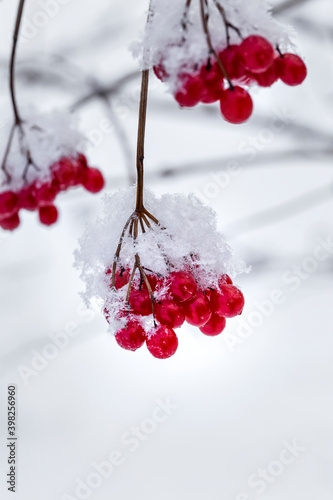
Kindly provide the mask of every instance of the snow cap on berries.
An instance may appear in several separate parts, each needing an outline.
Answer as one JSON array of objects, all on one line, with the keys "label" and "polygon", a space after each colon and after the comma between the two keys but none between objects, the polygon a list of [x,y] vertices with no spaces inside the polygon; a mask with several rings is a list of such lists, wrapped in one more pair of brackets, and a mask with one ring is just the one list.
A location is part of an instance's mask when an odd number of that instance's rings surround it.
[{"label": "snow cap on berries", "polygon": [[[218,287],[218,278],[225,273],[232,277],[245,271],[245,264],[235,257],[224,236],[216,230],[216,214],[192,195],[174,194],[165,194],[159,198],[150,191],[145,189],[145,208],[159,220],[159,226],[151,222],[151,228],[142,235],[140,230],[136,242],[126,233],[123,242],[117,268],[132,269],[135,261],[135,254],[139,254],[142,266],[147,269],[164,278],[170,274],[170,265],[172,271],[183,270],[189,267],[200,288]],[[110,273],[106,275],[106,270],[112,268],[113,259],[124,225],[135,208],[135,191],[132,187],[103,197],[103,214],[98,220],[87,226],[84,234],[80,240],[80,248],[76,252],[76,265],[81,271],[81,276],[86,285],[86,290],[82,295],[88,304],[94,296],[100,299],[102,308],[106,307],[109,313],[108,321],[114,331],[125,323],[127,285],[115,290],[110,287]],[[158,294],[159,299],[167,297],[167,290],[162,287]],[[146,322],[152,322],[152,317],[146,318],[142,316],[140,320],[142,325],[147,328]],[[137,287],[140,280],[138,271],[132,285]]]}]

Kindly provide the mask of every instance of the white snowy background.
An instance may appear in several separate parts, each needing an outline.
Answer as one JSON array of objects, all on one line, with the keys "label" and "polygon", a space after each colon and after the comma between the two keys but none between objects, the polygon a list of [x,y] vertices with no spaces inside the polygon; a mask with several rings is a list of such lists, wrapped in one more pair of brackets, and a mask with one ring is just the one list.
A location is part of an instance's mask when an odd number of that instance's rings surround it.
[{"label": "white snowy background", "polygon": [[[333,237],[332,207],[333,68],[333,3],[329,0],[279,2],[296,4],[280,13],[278,18],[294,26],[299,34],[298,43],[309,67],[308,80],[298,89],[279,84],[255,93],[255,115],[243,126],[232,126],[222,121],[216,104],[182,111],[152,75],[146,143],[146,185],[159,194],[167,192],[194,192],[218,212],[219,226],[237,252],[253,269],[237,281],[246,295],[246,307],[242,317],[229,321],[227,334],[210,339],[196,329],[185,325],[179,332],[180,345],[175,357],[162,361],[153,358],[144,348],[134,354],[121,350],[107,331],[105,319],[97,310],[85,311],[78,294],[84,288],[73,265],[73,253],[86,222],[94,219],[99,211],[99,198],[80,189],[62,195],[57,203],[62,213],[58,224],[50,229],[40,226],[35,213],[24,213],[22,226],[12,234],[0,232],[0,380],[0,498],[23,500],[109,499],[166,500],[331,500],[333,495],[332,379],[333,375],[332,305]],[[134,172],[139,80],[136,66],[127,47],[144,26],[146,3],[141,0],[53,1],[58,11],[36,27],[44,1],[29,0],[25,12],[25,39],[19,45],[17,72],[18,99],[21,106],[31,103],[43,110],[76,106],[83,131],[90,137],[89,160],[106,174],[108,192],[127,185]],[[7,64],[17,1],[0,1],[0,126],[11,118],[7,79]],[[7,492],[6,407],[7,384],[17,383],[18,425],[17,494]],[[96,465],[109,460],[111,454],[116,464],[109,478],[96,477]],[[82,99],[98,88],[106,91],[103,98]],[[280,290],[280,304],[271,305],[275,290]],[[225,175],[230,161],[239,167],[230,175]],[[163,407],[168,401],[172,404],[167,413]],[[29,376],[22,376],[22,370],[30,369]],[[54,338],[63,344],[57,350]],[[325,244],[329,252],[317,250]],[[116,84],[124,76],[125,84]],[[140,437],[133,437],[139,427]],[[264,303],[268,313],[261,312]]]}]

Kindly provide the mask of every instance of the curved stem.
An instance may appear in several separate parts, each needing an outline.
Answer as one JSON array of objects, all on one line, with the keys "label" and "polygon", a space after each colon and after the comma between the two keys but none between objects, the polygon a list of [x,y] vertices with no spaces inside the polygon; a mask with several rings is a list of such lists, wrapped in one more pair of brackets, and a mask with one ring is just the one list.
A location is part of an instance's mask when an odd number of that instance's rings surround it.
[{"label": "curved stem", "polygon": [[224,76],[227,80],[231,90],[235,89],[223,64],[222,63],[220,58],[214,48],[211,38],[208,26],[208,19],[209,17],[207,11],[208,3],[207,5],[207,0],[200,0],[200,6],[203,29],[206,36],[207,42],[209,48],[211,53],[215,56],[217,63]]},{"label": "curved stem", "polygon": [[144,173],[144,151],[145,131],[146,127],[147,105],[148,96],[149,74],[149,69],[142,71],[141,91],[140,98],[140,104],[139,115],[138,128],[137,151],[136,168],[137,166],[137,189],[136,210],[141,212],[144,208],[143,201]]},{"label": "curved stem", "polygon": [[14,124],[13,123],[10,133],[4,155],[1,165],[1,170],[5,173],[7,182],[11,182],[11,176],[8,171],[6,166],[7,160],[11,147],[11,146],[14,136],[16,125]]},{"label": "curved stem", "polygon": [[230,44],[230,29],[233,29],[238,35],[240,39],[244,39],[243,38],[239,29],[233,24],[228,21],[225,11],[224,7],[220,4],[218,0],[213,0],[216,7],[220,13],[222,17],[225,27],[226,33],[227,45],[229,48]]},{"label": "curved stem", "polygon": [[19,126],[22,121],[18,110],[15,93],[15,77],[14,73],[15,67],[15,59],[18,39],[19,31],[21,24],[23,11],[25,0],[20,0],[18,8],[16,20],[13,37],[13,42],[10,63],[10,90],[12,103],[15,119],[15,124]]}]

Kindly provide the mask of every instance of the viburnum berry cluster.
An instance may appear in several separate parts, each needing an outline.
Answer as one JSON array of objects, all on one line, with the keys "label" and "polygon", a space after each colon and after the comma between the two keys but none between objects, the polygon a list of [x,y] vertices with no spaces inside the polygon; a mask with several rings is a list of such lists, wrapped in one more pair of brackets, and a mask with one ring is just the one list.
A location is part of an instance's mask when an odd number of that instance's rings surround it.
[{"label": "viburnum berry cluster", "polygon": [[[191,325],[198,327],[203,334],[210,336],[217,336],[225,329],[226,319],[240,315],[244,306],[244,295],[234,284],[229,276],[244,271],[244,264],[236,259],[222,235],[217,232],[215,214],[192,196],[165,195],[158,199],[148,191],[144,192],[149,210],[144,207],[140,210],[135,209],[127,221],[119,220],[133,202],[133,188],[126,193],[119,192],[104,199],[104,216],[88,228],[81,242],[81,248],[77,255],[77,264],[82,270],[82,275],[87,287],[85,296],[87,300],[97,296],[101,299],[105,316],[118,343],[124,349],[134,351],[145,343],[150,353],[160,359],[168,358],[177,351],[178,340],[175,330],[181,327],[185,321]],[[110,249],[114,249],[114,255],[110,263],[110,256]],[[114,236],[118,233],[119,240]]]},{"label": "viburnum berry cluster", "polygon": [[[182,326],[185,320],[191,325],[198,327],[201,332],[208,336],[216,336],[223,332],[226,325],[226,318],[232,318],[242,313],[244,305],[244,297],[241,291],[233,285],[230,277],[226,274],[221,275],[218,280],[218,288],[209,287],[205,289],[199,286],[189,266],[183,270],[170,272],[165,278],[152,273],[140,273],[137,280],[131,283],[128,301],[124,302],[122,310],[118,313],[118,317],[128,318],[124,326],[117,331],[115,337],[117,342],[122,348],[133,351],[140,347],[146,342],[148,349],[153,356],[163,359],[171,356],[176,352],[178,345],[178,339],[174,330]],[[112,283],[112,272],[110,268],[105,272],[110,278],[110,287],[114,286],[118,290],[124,286],[129,286],[131,278],[130,270],[122,268],[116,272],[114,285]],[[154,319],[152,327],[145,331],[141,322],[142,317],[153,315]],[[105,306],[104,311],[106,319],[110,321],[110,310]]]},{"label": "viburnum berry cluster", "polygon": [[253,102],[248,88],[253,86],[269,87],[279,80],[288,85],[295,86],[303,82],[307,74],[307,69],[302,59],[297,55],[287,50],[291,45],[286,33],[279,24],[274,22],[269,13],[266,2],[250,1],[252,13],[244,2],[225,2],[214,0],[191,0],[186,2],[178,2],[182,6],[170,5],[166,6],[162,0],[154,0],[152,8],[152,14],[144,43],[149,49],[150,58],[143,63],[147,66],[151,64],[157,77],[168,84],[175,99],[181,107],[193,107],[199,103],[210,104],[218,101],[222,115],[226,121],[237,124],[245,122],[251,115],[253,110]]},{"label": "viburnum berry cluster", "polygon": [[82,138],[72,126],[72,120],[67,117],[54,114],[49,116],[33,116],[31,122],[20,122],[16,127],[17,136],[10,135],[10,144],[6,148],[2,165],[2,184],[0,194],[0,228],[7,230],[14,230],[20,225],[19,211],[23,210],[38,211],[39,219],[42,224],[49,226],[55,223],[58,218],[58,211],[55,205],[56,196],[72,187],[82,185],[88,192],[97,193],[104,187],[104,178],[99,170],[88,166],[86,157],[82,154],[76,152],[76,148]]}]

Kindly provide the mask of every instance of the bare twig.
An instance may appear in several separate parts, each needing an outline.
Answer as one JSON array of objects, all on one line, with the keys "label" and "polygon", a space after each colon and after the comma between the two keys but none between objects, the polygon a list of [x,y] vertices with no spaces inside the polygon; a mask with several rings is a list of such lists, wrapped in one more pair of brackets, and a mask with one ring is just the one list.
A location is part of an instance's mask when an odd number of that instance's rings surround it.
[{"label": "bare twig", "polygon": [[139,76],[139,71],[134,71],[129,73],[118,79],[118,80],[107,86],[101,86],[96,88],[90,92],[85,96],[77,100],[70,108],[71,111],[74,111],[80,107],[87,104],[92,100],[99,97],[104,96],[109,96],[115,94],[122,89],[125,84],[135,79]]},{"label": "bare twig", "polygon": [[213,0],[216,7],[220,13],[224,24],[225,26],[226,33],[227,45],[229,48],[230,44],[230,29],[233,29],[242,40],[243,38],[240,31],[238,27],[237,27],[228,20],[226,15],[225,10],[219,2],[218,0]]},{"label": "bare twig", "polygon": [[144,156],[144,150],[145,132],[146,126],[147,104],[148,95],[149,75],[149,70],[143,70],[142,73],[141,91],[140,100],[139,118],[138,127],[137,150],[137,157],[136,161],[137,173],[137,189],[136,210],[140,212],[144,211],[143,198],[143,192],[144,182],[143,178],[144,172],[143,166]]},{"label": "bare twig", "polygon": [[284,1],[280,4],[278,6],[274,7],[272,11],[274,15],[280,14],[281,13],[289,9],[309,1],[310,0],[288,0]]},{"label": "bare twig", "polygon": [[322,204],[333,200],[332,186],[326,185],[324,187],[318,188],[307,193],[294,198],[291,200],[283,203],[271,208],[262,210],[249,216],[238,219],[225,228],[227,232],[228,230],[238,236],[250,231],[258,229],[264,226],[279,222],[284,219],[305,211]]},{"label": "bare twig", "polygon": [[201,20],[202,18],[203,29],[206,36],[207,44],[211,52],[214,56],[219,67],[224,76],[228,82],[230,89],[233,89],[234,87],[223,64],[212,43],[208,25],[208,21],[209,17],[207,0],[200,0]]}]

